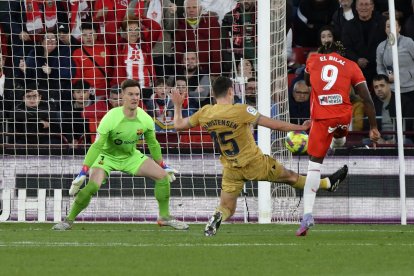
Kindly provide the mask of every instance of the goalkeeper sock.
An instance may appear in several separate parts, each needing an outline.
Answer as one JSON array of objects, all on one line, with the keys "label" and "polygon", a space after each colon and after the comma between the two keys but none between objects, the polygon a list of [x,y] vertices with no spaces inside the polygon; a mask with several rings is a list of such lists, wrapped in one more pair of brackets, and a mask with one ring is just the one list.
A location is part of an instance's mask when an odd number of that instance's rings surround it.
[{"label": "goalkeeper sock", "polygon": [[67,220],[72,221],[74,221],[79,213],[83,210],[88,206],[93,195],[97,194],[96,193],[99,189],[99,185],[92,181],[89,181],[87,185],[82,189],[79,191],[76,197],[70,212],[68,216],[67,215]]},{"label": "goalkeeper sock", "polygon": [[158,202],[159,208],[159,216],[163,218],[168,218],[169,216],[169,208],[170,188],[170,184],[168,177],[168,176],[160,180],[156,181],[155,182],[155,197]]},{"label": "goalkeeper sock", "polygon": [[222,213],[222,221],[226,221],[230,216],[231,218],[231,213],[229,209],[225,207],[221,206],[219,206],[216,208],[216,212],[218,211]]},{"label": "goalkeeper sock", "polygon": [[[303,190],[305,186],[306,178],[306,176],[299,175],[297,182],[292,185],[292,187],[298,189]],[[331,185],[328,178],[322,178],[324,179],[320,179],[319,189],[320,188],[326,190],[330,188],[331,186]]]},{"label": "goalkeeper sock", "polygon": [[304,202],[304,214],[311,213],[312,213],[317,191],[319,186],[320,178],[321,173],[320,172],[321,164],[316,162],[309,161],[308,170],[308,172],[304,189],[304,196],[303,194]]}]

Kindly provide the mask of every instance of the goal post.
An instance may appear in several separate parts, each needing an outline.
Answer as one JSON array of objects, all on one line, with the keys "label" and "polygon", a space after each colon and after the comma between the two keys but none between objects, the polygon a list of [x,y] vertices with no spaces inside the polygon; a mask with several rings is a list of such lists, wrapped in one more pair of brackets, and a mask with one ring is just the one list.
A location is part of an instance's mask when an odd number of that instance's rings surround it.
[{"label": "goal post", "polygon": [[[257,5],[258,29],[257,38],[258,58],[257,64],[258,80],[258,111],[265,116],[270,117],[270,102],[269,100],[271,96],[271,44],[270,33],[271,19],[270,13],[271,1],[258,1]],[[258,186],[258,203],[259,223],[271,223],[271,199],[270,182],[259,181]],[[270,141],[270,129],[259,126],[258,129],[258,144],[264,154],[271,154]]]},{"label": "goal post", "polygon": [[[258,108],[260,113],[264,115],[282,120],[289,121],[288,88],[287,77],[286,32],[286,1],[280,0],[273,0],[271,1],[258,1],[258,60],[257,64],[258,72]],[[299,222],[298,201],[295,190],[288,185],[280,183],[259,182],[259,190],[258,197],[259,205],[258,209],[259,215],[259,223],[268,223],[272,222],[283,223]],[[284,146],[284,133],[277,131],[272,131],[266,128],[259,127],[258,140],[259,146],[265,154],[271,154],[285,166],[290,168],[292,161],[292,156]]]}]

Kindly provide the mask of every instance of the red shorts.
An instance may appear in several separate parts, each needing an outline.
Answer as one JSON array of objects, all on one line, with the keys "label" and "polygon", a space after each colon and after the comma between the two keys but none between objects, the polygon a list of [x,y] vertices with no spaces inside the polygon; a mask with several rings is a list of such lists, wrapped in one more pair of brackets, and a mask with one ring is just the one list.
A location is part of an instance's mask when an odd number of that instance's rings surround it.
[{"label": "red shorts", "polygon": [[352,117],[352,113],[344,116],[336,118],[322,119],[313,119],[312,122],[309,136],[308,151],[307,149],[308,155],[319,158],[324,158],[330,146],[333,137],[338,138],[344,137],[348,134],[348,130]]}]

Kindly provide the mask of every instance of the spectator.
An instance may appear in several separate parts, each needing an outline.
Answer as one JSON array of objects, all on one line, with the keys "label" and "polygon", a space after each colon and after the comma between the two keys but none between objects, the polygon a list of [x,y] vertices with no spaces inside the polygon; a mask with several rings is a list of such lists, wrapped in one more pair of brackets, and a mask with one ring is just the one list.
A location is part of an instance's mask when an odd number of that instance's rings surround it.
[{"label": "spectator", "polygon": [[245,88],[245,103],[254,107],[257,108],[257,82],[255,78],[253,77],[252,77],[248,79]]},{"label": "spectator", "polygon": [[99,33],[103,35],[102,40],[103,40],[103,44],[107,46],[111,53],[115,53],[115,51],[118,41],[118,33],[122,23],[127,13],[128,5],[128,1],[101,0],[95,0],[93,12],[94,10],[93,22],[99,24]]},{"label": "spectator", "polygon": [[11,42],[12,48],[13,62],[15,77],[21,78],[23,75],[19,68],[20,63],[33,48],[35,42],[43,39],[43,35],[45,31],[56,31],[58,22],[67,22],[67,13],[64,12],[64,8],[61,1],[48,1],[48,4],[43,3],[43,1],[36,1],[30,0],[28,1],[8,1],[9,5],[10,19],[11,32],[12,36]]},{"label": "spectator", "polygon": [[[395,135],[391,134],[384,134],[388,131],[392,132],[396,131],[395,119],[396,115],[395,94],[391,91],[391,87],[387,75],[380,74],[373,77],[373,86],[376,97],[373,97],[377,118],[377,122],[379,129],[383,134],[379,143],[389,143],[393,144],[396,143]],[[414,108],[413,110],[414,103],[410,101],[401,101],[402,109],[402,118],[414,118]],[[408,124],[404,124],[406,128],[404,129],[412,131]]]},{"label": "spectator", "polygon": [[126,79],[134,79],[139,81],[141,88],[152,87],[156,77],[152,61],[152,48],[157,40],[161,37],[161,30],[159,25],[154,21],[150,19],[141,19],[131,16],[122,22],[122,27],[125,32],[127,32],[127,41],[120,46],[116,59],[117,66],[115,70],[115,75],[111,82],[112,86],[120,83]]},{"label": "spectator", "polygon": [[58,28],[58,32],[59,46],[67,46],[71,49],[71,53],[75,50],[80,47],[80,41],[70,34],[70,32],[68,24],[63,24],[65,23],[61,24],[60,24]]},{"label": "spectator", "polygon": [[[223,0],[219,1],[213,0],[200,0],[200,3],[203,8],[203,10],[210,12],[216,16],[217,16],[219,24],[222,25],[223,20],[226,14],[236,8],[237,4],[238,1],[234,0]],[[240,2],[252,1],[252,0],[244,0]],[[257,0],[253,0],[254,3]]]},{"label": "spectator", "polygon": [[[5,57],[8,53],[8,38],[7,34],[3,31],[3,27],[0,22],[0,53],[3,53]],[[1,21],[1,17],[0,19]]]},{"label": "spectator", "polygon": [[195,51],[198,53],[200,66],[204,71],[212,75],[216,76],[221,73],[221,63],[220,26],[217,17],[213,16],[210,14],[202,14],[202,8],[198,0],[184,0],[185,10],[185,19],[179,19],[175,33],[175,40],[176,60],[182,60],[183,54],[189,51]]},{"label": "spectator", "polygon": [[414,4],[414,0],[411,0],[411,8],[412,14],[406,19],[404,27],[403,32],[404,35],[413,39],[414,40]]},{"label": "spectator", "polygon": [[174,107],[170,97],[170,92],[172,88],[169,82],[164,78],[157,78],[154,88],[154,92],[149,99],[145,103],[147,107],[147,113],[153,117],[157,131],[163,131],[174,130],[173,125],[173,121]]},{"label": "spectator", "polygon": [[209,75],[204,72],[199,66],[197,53],[193,52],[188,52],[183,55],[182,66],[178,70],[178,76],[185,76],[187,79],[189,98],[193,100],[197,107],[200,108],[205,105],[211,103],[210,96],[211,96],[210,91],[211,84]]},{"label": "spectator", "polygon": [[293,32],[292,27],[293,27],[292,23],[293,11],[293,6],[291,2],[292,1],[286,1],[286,18],[285,22],[286,26],[286,51],[288,64],[292,64],[293,60],[293,48],[292,50],[293,44]]},{"label": "spectator", "polygon": [[294,85],[293,90],[289,97],[289,105],[290,123],[301,124],[306,120],[310,119],[310,87],[306,85],[305,80],[298,80]]},{"label": "spectator", "polygon": [[[291,82],[289,85],[289,94],[293,93],[291,92],[290,91],[293,91],[293,87],[297,81],[298,82],[300,80],[304,80],[304,76],[305,70],[306,65],[304,63],[303,65],[295,70],[295,77]],[[308,59],[312,54],[317,53],[317,51],[310,51],[307,56],[306,59]],[[322,40],[320,42],[321,44],[324,43]],[[323,40],[326,41],[328,40]]]},{"label": "spectator", "polygon": [[238,61],[236,66],[237,70],[234,74],[234,88],[235,96],[237,96],[240,100],[245,92],[245,83],[246,85],[248,79],[251,78],[255,78],[256,76],[254,66],[252,60],[243,59]]},{"label": "spectator", "polygon": [[[400,34],[401,26],[398,19],[396,21],[396,25],[397,43],[399,68],[400,88],[402,101],[407,101],[414,102],[414,42],[411,38],[401,35]],[[387,39],[379,44],[376,50],[377,56],[376,55],[377,65],[377,73],[387,75],[391,85],[391,90],[395,91],[393,68],[393,61],[392,46],[389,40]],[[389,18],[386,22],[385,32],[389,38],[390,31],[390,22]]]},{"label": "spectator", "polygon": [[82,31],[81,43],[82,47],[77,49],[71,54],[76,67],[76,73],[73,82],[80,80],[84,80],[91,84],[91,86],[95,88],[96,98],[98,99],[106,97],[107,81],[108,77],[111,76],[112,70],[112,61],[105,46],[95,43],[96,41],[97,35],[93,25],[89,23],[83,23],[81,27]]},{"label": "spectator", "polygon": [[154,92],[151,97],[146,103],[147,109],[147,113],[155,119],[161,122],[172,121],[173,113],[174,109],[172,101],[171,102],[169,94],[171,87],[165,78],[158,78],[155,84],[154,88]]},{"label": "spectator", "polygon": [[325,45],[325,44],[333,42],[337,40],[336,38],[336,34],[332,25],[325,25],[324,27],[323,25],[319,31],[319,37],[318,35],[319,41],[319,46]]},{"label": "spectator", "polygon": [[223,54],[223,72],[227,73],[231,72],[233,61],[232,52],[233,52],[236,60],[240,60],[242,58],[255,61],[257,56],[256,49],[257,40],[256,27],[256,0],[244,0],[236,5],[234,9],[226,14],[223,20],[221,31]]},{"label": "spectator", "polygon": [[90,143],[89,136],[83,136],[88,132],[88,127],[86,121],[83,116],[84,108],[92,104],[92,100],[91,98],[94,93],[93,89],[88,82],[82,80],[78,80],[72,88],[72,101],[63,105],[61,114],[62,120],[62,132],[68,141],[69,142],[75,145],[80,143],[84,137],[87,137],[85,142]]},{"label": "spectator", "polygon": [[293,35],[293,41],[296,46],[309,47],[316,47],[318,39],[318,32],[321,27],[330,23],[332,19],[333,14],[338,8],[338,0],[308,0],[306,1],[301,1],[298,8],[296,17],[294,18]]},{"label": "spectator", "polygon": [[1,118],[5,118],[6,114],[3,114],[3,111],[9,111],[13,110],[17,102],[20,101],[23,96],[16,92],[22,90],[17,88],[15,92],[14,88],[14,78],[11,78],[12,74],[5,65],[6,61],[6,57],[0,51],[0,100]]},{"label": "spectator", "polygon": [[195,99],[189,99],[188,94],[188,86],[186,77],[182,76],[177,76],[175,79],[175,87],[179,92],[181,95],[186,94],[186,97],[182,105],[182,116],[184,117],[188,117],[190,116],[198,110],[198,103],[193,100]]},{"label": "spectator", "polygon": [[342,38],[342,31],[346,22],[351,20],[355,17],[357,13],[353,5],[354,0],[339,0],[340,7],[337,9],[333,15],[332,19],[332,23],[334,30],[335,35],[340,38],[341,36]]},{"label": "spectator", "polygon": [[44,35],[40,46],[35,47],[28,55],[26,59],[21,61],[19,66],[25,77],[32,80],[38,80],[38,90],[46,93],[41,97],[51,103],[59,104],[60,100],[66,100],[70,99],[70,81],[75,72],[75,70],[70,57],[70,48],[65,45],[58,47],[57,42],[57,37],[55,32],[47,31]]},{"label": "spectator", "polygon": [[[98,126],[101,120],[107,112],[111,109],[122,105],[122,91],[120,85],[112,86],[109,92],[109,98],[100,100],[93,104],[85,107],[83,114],[83,118],[87,119],[89,124],[89,132],[91,135],[90,142],[94,142],[95,138],[95,134]],[[140,108],[144,108],[141,100]]]},{"label": "spectator", "polygon": [[[395,14],[397,18],[403,22],[408,16],[412,14],[411,7],[411,0],[393,0],[395,9]],[[383,16],[388,18],[389,17],[389,13],[388,0],[374,0],[375,7],[376,11],[380,12]]]},{"label": "spectator", "polygon": [[[156,75],[161,77],[174,76],[175,72],[174,41],[173,37],[175,28],[177,6],[169,0],[153,0],[151,1],[145,1],[143,11],[144,16],[152,20],[158,24],[162,30],[162,36],[156,41],[151,41],[156,43],[155,44],[152,51],[153,61]],[[130,4],[131,6],[135,2],[139,2],[139,0],[133,0]]]},{"label": "spectator", "polygon": [[[82,22],[86,23],[92,21],[92,16],[91,12],[93,3],[95,1],[85,0],[74,0],[76,1],[70,0],[72,1],[67,1],[66,9],[69,14],[70,23],[68,21],[68,33],[70,33],[72,37],[79,41],[81,40],[81,26]],[[58,21],[62,24],[64,22]]]},{"label": "spectator", "polygon": [[378,44],[386,38],[385,33],[383,32],[385,24],[384,18],[378,13],[374,11],[374,5],[373,0],[356,0],[356,6],[357,16],[353,19],[345,23],[342,33],[342,41],[346,51],[346,57],[351,60],[355,61],[361,69],[366,79],[368,84],[372,84],[372,78],[376,73],[376,59],[375,54]]},{"label": "spectator", "polygon": [[11,138],[11,142],[19,144],[47,144],[51,143],[58,144],[63,142],[58,135],[55,135],[61,131],[57,122],[57,114],[50,111],[47,102],[41,101],[42,97],[38,91],[36,83],[27,81],[25,89],[22,103],[18,104],[15,108],[14,112],[9,112],[9,118],[13,121],[9,124],[11,132],[17,133]]}]

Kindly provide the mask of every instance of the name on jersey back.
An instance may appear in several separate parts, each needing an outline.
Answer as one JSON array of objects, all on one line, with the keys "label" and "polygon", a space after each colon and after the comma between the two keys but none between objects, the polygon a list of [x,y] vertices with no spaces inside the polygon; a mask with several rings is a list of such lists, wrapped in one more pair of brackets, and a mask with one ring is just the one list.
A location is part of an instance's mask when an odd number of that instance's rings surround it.
[{"label": "name on jersey back", "polygon": [[319,59],[320,57],[320,61],[333,61],[338,63],[342,65],[345,65],[345,61],[334,56],[320,56]]}]

